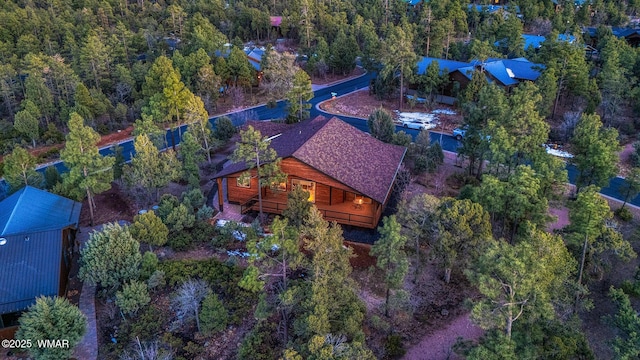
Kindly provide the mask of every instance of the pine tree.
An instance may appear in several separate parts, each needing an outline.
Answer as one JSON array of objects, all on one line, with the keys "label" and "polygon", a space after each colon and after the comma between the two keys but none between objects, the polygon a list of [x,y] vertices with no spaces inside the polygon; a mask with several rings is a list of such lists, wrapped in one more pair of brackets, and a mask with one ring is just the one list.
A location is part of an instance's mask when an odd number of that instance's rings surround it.
[{"label": "pine tree", "polygon": [[182,163],[182,176],[184,180],[186,180],[190,188],[195,189],[199,189],[200,185],[199,163],[202,161],[202,157],[199,152],[201,147],[194,136],[189,131],[184,134],[182,143],[180,149],[180,155]]},{"label": "pine tree", "polygon": [[387,111],[382,108],[379,108],[369,115],[367,122],[369,133],[375,138],[381,141],[388,143],[392,141],[395,130],[395,125],[392,116]]},{"label": "pine tree", "polygon": [[4,174],[3,175],[12,192],[16,191],[25,186],[33,186],[38,188],[42,186],[43,178],[41,174],[35,171],[37,163],[37,159],[24,149],[20,147],[15,147],[11,154],[5,156],[3,162],[4,166],[3,170]]},{"label": "pine tree", "polygon": [[286,174],[282,173],[279,165],[281,159],[277,157],[276,151],[270,147],[270,141],[263,137],[259,131],[249,125],[248,129],[240,133],[241,139],[231,157],[234,162],[244,161],[247,165],[248,169],[243,175],[244,178],[251,178],[254,167],[258,182],[258,189],[259,210],[260,218],[263,219],[262,202],[262,188],[266,186],[270,186],[286,181]]},{"label": "pine tree", "polygon": [[212,138],[211,124],[209,120],[208,114],[200,97],[194,95],[187,105],[185,116],[185,120],[189,125],[189,133],[191,133],[197,143],[199,143],[200,150],[204,151],[208,163],[211,163],[211,153],[214,149],[215,145],[212,141],[211,136]]},{"label": "pine tree", "polygon": [[[63,184],[75,194],[77,199],[81,199],[86,196],[90,213],[91,224],[93,224],[95,214],[96,204],[94,199],[95,195],[110,189],[113,178],[113,167],[115,159],[109,156],[102,156],[99,152],[97,145],[100,139],[99,134],[89,127],[84,125],[84,121],[81,116],[76,113],[71,113],[69,121],[69,132],[66,138],[65,147],[60,153],[60,157],[70,172],[63,174]],[[77,193],[74,188],[78,189],[85,194]]]},{"label": "pine tree", "polygon": [[[35,359],[67,359],[71,357],[75,346],[79,343],[86,331],[87,325],[87,320],[78,307],[70,303],[67,299],[59,297],[39,297],[34,304],[20,317],[20,324],[16,339],[29,343],[28,352]],[[41,340],[55,340],[68,340],[68,346],[58,347],[40,347],[37,342]]]},{"label": "pine tree", "polygon": [[502,330],[507,339],[511,339],[513,326],[516,321],[525,323],[554,319],[556,312],[554,305],[560,305],[568,299],[568,290],[566,283],[575,271],[575,263],[560,237],[539,230],[531,226],[529,233],[517,244],[511,245],[503,241],[492,241],[486,250],[481,253],[472,270],[466,272],[469,279],[479,290],[483,298],[475,302],[472,312],[472,319],[484,329]]},{"label": "pine tree", "polygon": [[403,288],[404,279],[408,271],[408,259],[404,249],[406,242],[406,237],[401,234],[401,225],[397,222],[395,214],[391,216],[383,218],[383,225],[377,229],[381,235],[371,249],[370,254],[377,257],[376,266],[384,272],[384,280],[386,288],[385,315],[389,317],[389,303],[391,291]]},{"label": "pine tree", "polygon": [[581,247],[581,255],[579,261],[579,270],[577,276],[577,288],[574,306],[574,312],[578,311],[580,297],[586,292],[583,283],[583,275],[588,260],[592,265],[597,267],[600,260],[599,256],[606,250],[613,250],[615,254],[624,260],[636,257],[636,254],[628,241],[624,240],[621,234],[615,229],[607,225],[613,215],[606,200],[599,195],[597,187],[590,185],[583,189],[578,195],[574,203],[570,205],[569,217],[570,221],[568,240]]},{"label": "pine tree", "polygon": [[578,193],[583,187],[593,184],[597,186],[606,186],[611,178],[617,174],[618,152],[620,149],[617,130],[613,128],[603,128],[598,114],[583,114],[579,122],[574,131],[574,135],[571,141],[571,150],[575,156],[569,160],[578,170],[578,176],[576,180],[576,188]]},{"label": "pine tree", "polygon": [[248,60],[247,56],[242,49],[233,46],[227,60],[227,65],[229,70],[229,74],[233,85],[237,87],[239,85],[245,87],[251,86],[255,77],[255,73]]},{"label": "pine tree", "polygon": [[[14,126],[15,130],[24,135],[31,140],[34,149],[36,145],[36,140],[39,139],[39,121],[37,117],[28,109],[24,109],[15,114],[14,122]],[[33,104],[31,101],[27,100],[25,101]]]},{"label": "pine tree", "polygon": [[405,26],[392,26],[387,37],[383,42],[381,49],[380,60],[383,67],[381,71],[381,75],[386,75],[399,73],[400,85],[400,95],[399,108],[401,111],[404,100],[404,86],[406,78],[411,75],[417,60],[417,56],[413,49],[413,34],[411,29]]},{"label": "pine tree", "polygon": [[139,187],[145,191],[147,201],[152,198],[157,200],[159,189],[165,186],[170,182],[179,178],[181,168],[174,152],[170,150],[160,153],[158,149],[152,143],[147,135],[143,134],[136,137],[134,141],[134,146],[136,153],[132,160],[130,165],[126,166],[124,171],[125,181],[129,187]]},{"label": "pine tree", "polygon": [[[144,114],[148,115],[152,115],[154,120],[161,123],[169,124],[173,127],[182,125],[182,117],[194,95],[190,91],[181,80],[180,74],[174,69],[172,61],[162,55],[154,63],[145,78],[146,80],[143,88],[143,92],[148,98],[148,104],[144,109]],[[172,146],[175,152],[177,142],[172,128],[171,134],[172,138]]]},{"label": "pine tree", "polygon": [[309,118],[309,110],[312,106],[308,103],[313,97],[313,92],[310,78],[304,70],[298,69],[293,80],[293,85],[290,91],[286,95],[289,104],[288,117],[293,122],[299,122]]},{"label": "pine tree", "polygon": [[80,53],[80,62],[86,78],[92,78],[95,88],[99,89],[101,85],[101,81],[107,76],[109,69],[109,62],[110,58],[109,53],[109,49],[105,46],[100,37],[94,34],[90,34],[86,39],[85,44]]},{"label": "pine tree", "polygon": [[491,226],[488,213],[480,205],[469,200],[458,200],[450,198],[444,198],[437,212],[437,236],[434,240],[433,250],[436,257],[441,261],[445,271],[444,281],[449,284],[453,268],[460,268],[464,271],[484,250],[492,237]]}]

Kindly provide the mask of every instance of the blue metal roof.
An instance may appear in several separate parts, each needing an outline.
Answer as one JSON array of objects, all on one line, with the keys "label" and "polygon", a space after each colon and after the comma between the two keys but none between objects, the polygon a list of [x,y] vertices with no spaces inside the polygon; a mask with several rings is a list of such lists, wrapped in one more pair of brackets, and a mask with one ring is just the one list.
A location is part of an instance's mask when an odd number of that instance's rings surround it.
[{"label": "blue metal roof", "polygon": [[[544,36],[527,34],[521,34],[524,41],[524,48],[525,50],[531,47],[537,49],[541,47],[541,45],[546,39]],[[576,37],[572,35],[566,34],[558,34],[558,40],[567,42],[571,44],[576,41]],[[494,42],[494,46],[502,46],[501,42],[507,40],[506,39]]]},{"label": "blue metal roof", "polygon": [[36,232],[27,234],[6,236],[6,244],[0,246],[0,314],[9,313],[24,310],[35,302],[36,297],[43,296],[57,296],[60,279],[60,266],[62,250],[62,234],[60,229],[46,231]]},{"label": "blue metal roof", "polygon": [[520,80],[527,80],[534,81],[538,79],[541,74],[539,69],[543,69],[544,65],[533,63],[523,58],[518,58],[516,59],[501,59],[500,61],[506,68],[510,69],[513,74],[513,78]]},{"label": "blue metal roof", "polygon": [[256,60],[258,62],[260,62],[262,60],[262,56],[263,56],[265,52],[266,51],[260,48],[254,48],[248,51],[246,49],[245,52],[246,53],[248,58]]},{"label": "blue metal roof", "polygon": [[484,68],[486,72],[492,75],[495,79],[499,81],[506,86],[514,85],[519,82],[513,78],[512,73],[510,73],[502,61],[496,61],[494,62],[488,62],[484,64]]},{"label": "blue metal roof", "polygon": [[[640,29],[636,28],[624,28],[612,27],[611,30],[613,35],[619,38],[627,37],[634,34],[640,34]],[[583,29],[583,31],[588,33],[590,37],[595,37],[597,34],[597,28],[593,27],[588,27]]]},{"label": "blue metal roof", "polygon": [[534,47],[532,48],[536,49],[540,48],[541,44],[541,43],[545,41],[545,37],[543,36],[526,34],[522,34],[522,38],[524,39],[524,49],[528,49],[530,47]]},{"label": "blue metal roof", "polygon": [[252,59],[248,59],[248,60],[250,64],[256,71],[260,71],[261,70],[261,66],[260,62],[256,61]]},{"label": "blue metal roof", "polygon": [[423,0],[403,0],[410,5],[414,6],[420,3]]},{"label": "blue metal roof", "polygon": [[484,64],[477,60],[474,60],[465,67],[458,68],[457,70],[470,80],[474,70],[483,65],[485,72],[490,75],[505,86],[515,85],[521,80],[526,80],[535,81],[541,75],[539,70],[545,67],[542,65],[533,63],[524,58],[508,59],[489,58]]},{"label": "blue metal roof", "polygon": [[473,73],[475,71],[475,67],[473,66],[465,66],[467,67],[463,67],[456,69],[471,81]]},{"label": "blue metal roof", "polygon": [[[468,10],[471,10],[475,8],[476,11],[481,12],[494,13],[500,10],[508,11],[509,7],[508,6],[498,5],[486,5],[468,4]],[[516,10],[514,11],[518,14],[520,13],[520,9],[519,6],[510,7]]]},{"label": "blue metal roof", "polygon": [[446,69],[448,74],[462,67],[468,66],[468,63],[450,60],[442,59],[427,57],[422,57],[420,61],[417,64],[418,69],[416,74],[420,75],[424,74],[429,65],[434,61],[437,61],[440,69],[441,75]]},{"label": "blue metal roof", "polygon": [[0,204],[0,236],[4,236],[48,230],[57,229],[61,229],[70,226],[77,226],[79,219],[82,204],[71,200],[30,186],[26,186],[4,200]]},{"label": "blue metal roof", "polygon": [[[577,6],[581,6],[585,4],[586,2],[590,2],[590,0],[574,0],[574,5]],[[558,0],[552,0],[553,3],[557,5],[558,5]]]}]

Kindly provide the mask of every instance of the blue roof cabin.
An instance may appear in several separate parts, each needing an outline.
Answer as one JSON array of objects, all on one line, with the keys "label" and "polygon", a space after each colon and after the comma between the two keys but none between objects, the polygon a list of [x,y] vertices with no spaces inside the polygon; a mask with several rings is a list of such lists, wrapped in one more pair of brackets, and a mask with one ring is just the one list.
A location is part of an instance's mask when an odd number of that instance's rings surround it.
[{"label": "blue roof cabin", "polygon": [[450,85],[445,91],[445,95],[452,95],[453,84],[457,82],[462,90],[469,83],[475,70],[483,70],[488,82],[494,82],[502,87],[507,88],[514,86],[523,81],[536,81],[540,75],[540,70],[545,66],[533,63],[524,58],[506,59],[489,58],[483,63],[477,60],[474,60],[468,63],[442,59],[423,57],[417,64],[417,74],[421,75],[425,73],[427,68],[432,62],[437,61],[440,70],[440,74],[449,74]]},{"label": "blue roof cabin", "polygon": [[28,186],[21,189],[0,202],[0,338],[11,338],[16,330],[17,321],[21,313],[34,303],[38,296],[64,296],[73,253],[73,247],[82,204],[42,190]]}]

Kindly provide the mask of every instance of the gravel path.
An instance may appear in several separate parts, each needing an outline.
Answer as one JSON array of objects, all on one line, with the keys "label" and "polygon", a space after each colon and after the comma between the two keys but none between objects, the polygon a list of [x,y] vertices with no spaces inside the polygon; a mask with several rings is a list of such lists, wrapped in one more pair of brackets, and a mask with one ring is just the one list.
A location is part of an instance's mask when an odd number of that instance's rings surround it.
[{"label": "gravel path", "polygon": [[452,352],[451,348],[455,343],[458,337],[461,337],[468,340],[477,340],[483,334],[483,330],[472,324],[468,314],[463,314],[456,319],[444,328],[436,331],[432,334],[428,335],[419,343],[408,350],[403,360],[440,360],[459,359],[459,357]]}]

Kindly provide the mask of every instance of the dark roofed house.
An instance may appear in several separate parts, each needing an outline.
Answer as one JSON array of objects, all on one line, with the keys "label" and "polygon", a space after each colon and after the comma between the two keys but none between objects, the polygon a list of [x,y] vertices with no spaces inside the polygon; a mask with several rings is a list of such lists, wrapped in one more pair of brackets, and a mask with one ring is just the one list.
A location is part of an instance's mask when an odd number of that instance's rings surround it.
[{"label": "dark roofed house", "polygon": [[68,274],[70,269],[75,235],[78,225],[81,207],[82,204],[48,192],[27,186],[0,202],[0,338],[11,338],[17,329],[17,321],[21,313],[34,303],[38,296],[61,296],[65,294]]},{"label": "dark roofed house", "polygon": [[[288,175],[287,180],[275,189],[262,188],[263,210],[268,213],[281,214],[286,207],[287,193],[295,187],[300,186],[310,193],[309,201],[313,202],[327,220],[367,228],[376,228],[382,212],[390,197],[397,173],[406,152],[406,148],[384,143],[336,118],[317,118],[298,124],[272,137],[271,146],[282,160],[281,170]],[[222,211],[225,198],[230,203],[241,204],[241,212],[255,211],[258,206],[257,201],[258,183],[254,169],[250,180],[242,184],[240,175],[248,169],[244,162],[230,164],[213,177],[218,180],[218,189],[223,189],[223,182],[226,182],[226,194],[219,190],[218,203]]]},{"label": "dark roofed house", "polygon": [[[611,27],[611,33],[618,38],[626,40],[628,44],[634,47],[640,47],[640,28],[625,28]],[[597,28],[593,27],[589,27],[582,29],[589,39],[590,45],[595,46],[597,37]]]}]

